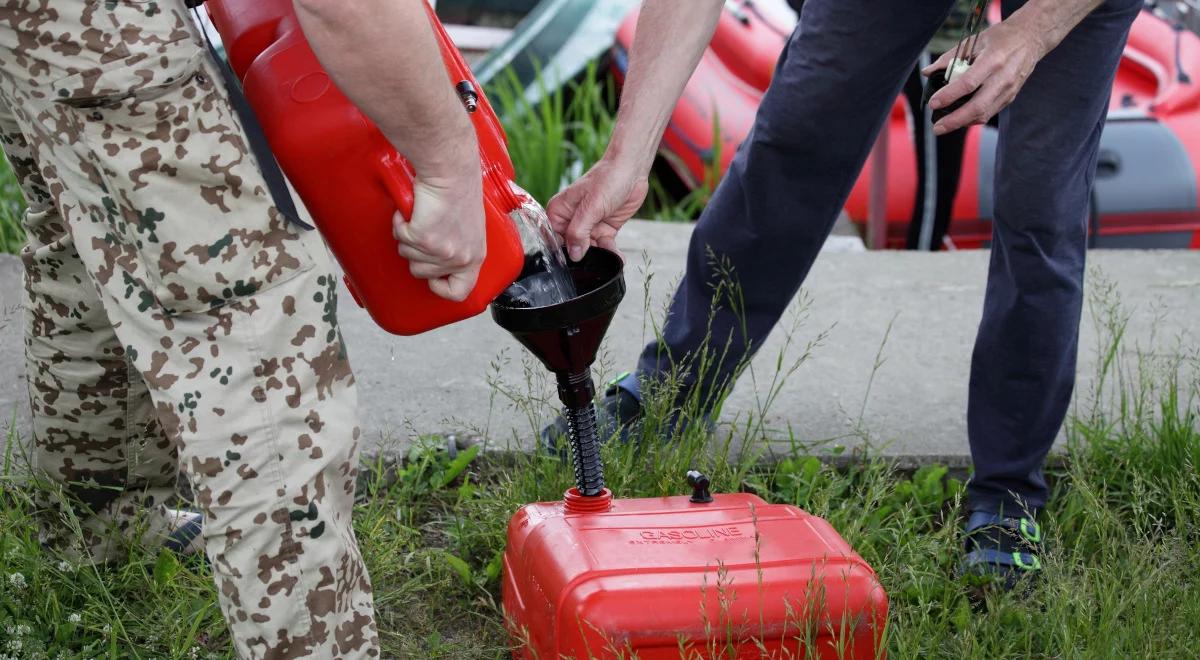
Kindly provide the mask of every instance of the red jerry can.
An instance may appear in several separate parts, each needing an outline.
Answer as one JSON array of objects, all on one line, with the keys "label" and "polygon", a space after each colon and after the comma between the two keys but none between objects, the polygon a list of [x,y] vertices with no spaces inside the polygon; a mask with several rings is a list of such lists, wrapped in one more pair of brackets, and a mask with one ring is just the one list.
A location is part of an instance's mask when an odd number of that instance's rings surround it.
[{"label": "red jerry can", "polygon": [[753,658],[883,658],[881,643],[889,600],[875,574],[826,521],[792,506],[770,504],[750,494],[715,494],[706,503],[686,496],[639,499],[613,499],[607,489],[601,497],[583,497],[573,488],[562,502],[527,504],[510,520],[504,564],[503,604],[516,658],[637,658],[641,660],[722,657]]},{"label": "red jerry can", "polygon": [[411,218],[414,170],[366,116],[340,92],[323,69],[304,38],[290,0],[209,0],[205,5],[225,47],[231,65],[281,167],[297,191],[344,272],[352,294],[382,328],[394,334],[413,335],[478,314],[517,277],[525,260],[520,235],[509,214],[529,198],[509,186],[514,174],[501,125],[472,74],[427,3],[426,7],[447,69],[446,85],[455,86],[468,105],[467,95],[475,95],[470,117],[478,138],[483,175],[488,250],[476,288],[464,302],[442,300],[429,290],[426,282],[411,276],[407,261],[398,255],[391,220],[396,209]]}]

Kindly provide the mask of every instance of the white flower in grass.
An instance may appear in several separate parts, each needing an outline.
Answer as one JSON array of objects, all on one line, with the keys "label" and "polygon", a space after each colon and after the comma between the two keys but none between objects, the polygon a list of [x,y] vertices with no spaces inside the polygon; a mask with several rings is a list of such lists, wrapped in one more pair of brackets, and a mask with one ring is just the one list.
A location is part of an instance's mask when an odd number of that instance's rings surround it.
[{"label": "white flower in grass", "polygon": [[27,585],[24,575],[20,573],[13,573],[8,576],[9,583],[14,589],[23,590]]},{"label": "white flower in grass", "polygon": [[60,572],[67,573],[74,572],[74,566],[68,561],[63,560],[57,563],[57,568]]},{"label": "white flower in grass", "polygon": [[21,651],[23,647],[23,642],[19,639],[12,639],[6,644],[6,648],[14,653]]},{"label": "white flower in grass", "polygon": [[67,618],[68,623],[77,624],[82,621],[82,616],[78,613],[71,613]]},{"label": "white flower in grass", "polygon": [[111,626],[108,624],[106,624],[102,627],[101,632],[106,635],[111,632]]}]

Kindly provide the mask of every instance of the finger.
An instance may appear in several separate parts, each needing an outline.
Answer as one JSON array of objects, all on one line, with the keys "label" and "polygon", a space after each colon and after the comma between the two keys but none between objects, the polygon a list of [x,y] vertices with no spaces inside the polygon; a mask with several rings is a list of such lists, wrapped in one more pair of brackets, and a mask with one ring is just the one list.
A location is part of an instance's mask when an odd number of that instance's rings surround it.
[{"label": "finger", "polygon": [[472,258],[467,259],[466,263],[466,267],[473,268],[478,272],[487,256],[487,247],[486,240],[480,242],[479,249],[474,254]]},{"label": "finger", "polygon": [[586,199],[577,209],[564,234],[566,240],[569,256],[572,261],[578,261],[583,258],[590,244],[592,229],[602,220],[602,213],[594,202]]},{"label": "finger", "polygon": [[991,72],[989,67],[989,71],[984,71],[985,65],[981,63],[977,63],[961,75],[956,76],[953,81],[948,84],[932,96],[929,103],[930,108],[936,110],[951,105],[959,99],[972,93],[987,79]]},{"label": "finger", "polygon": [[571,217],[576,205],[574,187],[569,187],[551,198],[546,207],[547,216],[555,233],[563,235],[570,223]]},{"label": "finger", "polygon": [[445,278],[431,279],[428,282],[429,289],[436,295],[441,298],[455,302],[460,302],[465,299],[465,296],[461,296],[454,290],[450,287],[449,280]]},{"label": "finger", "polygon": [[457,252],[453,238],[442,237],[430,238],[414,228],[412,222],[397,228],[396,237],[399,244],[398,250],[406,245],[411,254],[421,253],[425,257],[418,257],[417,260],[431,262],[444,262],[455,261],[454,256]]},{"label": "finger", "polygon": [[479,272],[477,268],[467,272],[455,273],[443,278],[429,280],[429,286],[432,292],[442,298],[456,302],[460,302],[466,299],[474,288]]},{"label": "finger", "polygon": [[943,70],[948,68],[953,57],[953,49],[944,53],[936,60],[929,65],[923,68],[921,72],[924,76],[929,76],[936,71]]},{"label": "finger", "polygon": [[978,90],[974,98],[952,113],[943,118],[934,125],[934,134],[940,136],[974,124],[983,124],[1001,109],[1002,105],[998,88],[1003,88],[1004,84],[993,81]]},{"label": "finger", "polygon": [[416,279],[432,280],[449,276],[462,269],[459,267],[448,264],[431,263],[423,262],[409,261],[409,268],[410,272]]},{"label": "finger", "polygon": [[400,244],[407,245],[420,249],[420,240],[411,223],[403,220],[398,212],[393,219],[393,235]]},{"label": "finger", "polygon": [[624,256],[618,248],[616,244],[615,237],[611,236],[598,236],[594,241],[596,245],[617,255],[624,262]]},{"label": "finger", "polygon": [[409,224],[404,215],[398,210],[393,215],[392,221],[393,227],[393,236],[399,240],[401,229]]},{"label": "finger", "polygon": [[444,260],[423,251],[410,244],[401,242],[398,246],[398,252],[401,257],[411,262],[435,263],[442,263]]},{"label": "finger", "polygon": [[414,249],[427,255],[433,259],[446,259],[449,255],[449,247],[444,240],[438,240],[430,237],[428,231],[416,223],[409,221],[404,221],[402,216],[397,212],[393,217],[393,235],[401,245],[407,245]]}]

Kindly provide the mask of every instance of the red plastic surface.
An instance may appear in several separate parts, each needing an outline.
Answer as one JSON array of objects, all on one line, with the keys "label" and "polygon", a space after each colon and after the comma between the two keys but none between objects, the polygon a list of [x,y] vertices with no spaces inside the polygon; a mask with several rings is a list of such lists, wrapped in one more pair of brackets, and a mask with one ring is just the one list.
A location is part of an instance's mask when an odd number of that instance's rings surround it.
[{"label": "red plastic surface", "polygon": [[805,657],[806,648],[821,658],[882,658],[879,642],[888,612],[887,596],[872,570],[825,521],[789,505],[771,505],[750,494],[715,495],[712,503],[695,505],[686,497],[612,500],[610,510],[591,513],[566,512],[563,501],[524,506],[510,522],[504,563],[503,598],[507,622],[518,646],[513,655],[519,658],[610,658],[635,656],[643,660],[688,657],[726,657],[726,642],[731,642],[739,658],[780,657]]},{"label": "red plastic surface", "polygon": [[514,175],[501,125],[478,84],[427,3],[426,7],[447,69],[447,86],[467,79],[476,87],[480,107],[470,118],[477,134],[483,171],[488,252],[476,287],[467,300],[456,304],[432,294],[426,282],[412,277],[407,261],[398,255],[391,220],[397,208],[407,217],[411,216],[413,169],[366,116],[337,89],[320,65],[299,28],[291,0],[211,0],[205,4],[282,169],[286,173],[341,266],[356,299],[382,328],[396,334],[415,334],[476,315],[517,277],[525,259],[518,231],[507,214],[523,201],[507,185]]}]

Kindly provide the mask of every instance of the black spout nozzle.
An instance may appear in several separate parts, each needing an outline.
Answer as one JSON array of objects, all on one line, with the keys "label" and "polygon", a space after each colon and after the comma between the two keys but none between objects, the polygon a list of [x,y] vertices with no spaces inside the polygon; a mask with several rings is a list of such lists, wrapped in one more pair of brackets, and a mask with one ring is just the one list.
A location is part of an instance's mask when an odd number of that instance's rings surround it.
[{"label": "black spout nozzle", "polygon": [[[532,308],[522,302],[503,295],[491,305],[493,319],[516,338],[550,370],[556,374],[559,397],[563,404],[578,490],[584,496],[598,496],[604,489],[603,471],[599,452],[600,444],[596,427],[596,414],[593,402],[595,391],[590,369],[605,333],[625,292],[621,259],[614,253],[593,246],[581,261],[570,263],[570,271],[578,296],[564,302]],[[538,273],[522,273],[524,278]]]},{"label": "black spout nozzle", "polygon": [[688,485],[693,488],[693,492],[689,500],[694,503],[711,503],[713,500],[710,490],[710,481],[708,477],[699,471],[693,470],[687,473],[686,478]]}]

